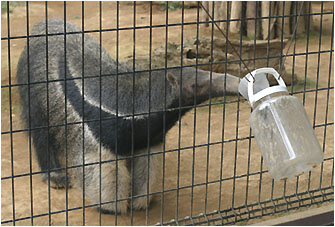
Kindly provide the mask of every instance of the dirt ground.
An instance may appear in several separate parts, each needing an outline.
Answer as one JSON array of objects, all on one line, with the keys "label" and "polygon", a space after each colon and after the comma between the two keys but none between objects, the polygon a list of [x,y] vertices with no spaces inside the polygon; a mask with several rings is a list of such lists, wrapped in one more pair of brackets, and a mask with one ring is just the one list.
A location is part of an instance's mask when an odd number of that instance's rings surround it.
[{"label": "dirt ground", "polygon": [[[281,196],[288,195],[333,185],[333,159],[326,160],[323,165],[312,170],[310,177],[307,173],[299,177],[297,190],[297,179],[273,182],[268,173],[262,174],[261,181],[259,174],[234,178],[248,173],[252,174],[267,169],[261,162],[261,156],[254,139],[251,140],[251,150],[249,154],[249,139],[228,142],[237,138],[249,137],[249,125],[248,118],[251,110],[247,101],[226,104],[224,117],[222,104],[212,106],[210,112],[208,107],[200,107],[196,109],[196,121],[194,110],[187,113],[178,124],[169,131],[166,138],[166,150],[177,149],[180,141],[180,148],[187,148],[180,151],[167,152],[165,156],[164,199],[160,193],[155,197],[146,216],[146,211],[134,211],[132,220],[130,215],[101,215],[101,225],[143,225],[160,223],[221,209],[226,209]],[[39,173],[31,176],[23,176],[1,181],[1,221],[13,220],[13,195],[15,202],[15,219],[47,213],[49,209],[48,186],[42,182]],[[303,81],[307,74],[307,90],[326,88],[334,85],[333,57],[329,52],[317,54],[319,50],[320,16],[313,16],[308,48],[306,48],[307,35],[300,34],[296,44],[296,53],[314,52],[312,54],[296,56],[294,67],[292,57],[287,59],[286,66],[294,69],[299,81]],[[39,171],[33,151],[30,156],[27,134],[22,132],[12,133],[12,144],[9,133],[1,136],[1,177],[24,174]],[[314,91],[295,95],[303,100],[310,120],[317,125],[334,122],[334,101],[333,90],[324,89],[317,92]],[[8,85],[10,73],[11,83],[15,83],[15,75],[18,58],[25,45],[25,39],[12,39],[10,43],[10,57],[11,72],[8,68],[8,40],[1,41],[1,85]],[[77,225],[99,225],[99,213],[93,208],[79,209],[68,211],[68,225]],[[19,36],[26,35],[26,7],[19,5],[11,9],[10,18],[10,36]],[[334,126],[318,126],[315,131],[320,143],[324,148],[325,159],[334,157]],[[85,2],[85,29],[99,29],[99,5],[95,2]],[[120,30],[119,59],[125,59],[133,54],[133,30]],[[10,131],[9,88],[1,88],[1,132]],[[103,28],[116,28],[116,4],[112,2],[103,2],[102,13]],[[322,19],[322,34],[321,51],[331,50],[332,20],[331,15],[324,15]],[[50,211],[55,212],[66,209],[66,191],[50,189]],[[136,33],[136,55],[147,55],[149,51],[149,29],[138,29]],[[45,4],[31,1],[29,9],[29,27],[45,19]],[[133,26],[133,5],[121,2],[120,7],[120,28]],[[149,26],[149,3],[136,3],[136,26]],[[16,88],[12,88],[12,130],[22,129],[19,117],[20,107]],[[67,2],[67,20],[81,26],[81,2]],[[104,46],[114,58],[116,54],[116,31],[103,32],[102,41]],[[68,189],[68,209],[83,206],[82,192],[78,189]],[[48,2],[48,18],[64,18],[63,2]],[[152,48],[158,48],[165,43],[165,28],[153,28],[152,35]],[[165,24],[165,14],[161,6],[155,4],[153,8],[153,25]],[[181,26],[169,27],[168,40],[180,44]],[[52,225],[66,225],[66,212],[53,214],[50,218]],[[181,9],[169,11],[169,23],[181,23]],[[194,25],[184,25],[184,39],[196,36],[196,30]],[[185,9],[185,22],[195,22],[197,9]],[[6,14],[1,14],[1,37],[8,37]],[[33,218],[33,225],[49,225],[49,215]],[[16,225],[31,225],[31,218],[15,222]],[[334,10],[331,1],[325,4],[324,11]],[[318,12],[321,6],[316,1],[313,5],[313,12]],[[194,186],[192,202],[192,167],[194,163]],[[201,27],[201,34],[210,34],[209,28]],[[298,83],[294,88],[295,91],[303,89],[303,85]],[[13,169],[11,169],[11,144],[13,148]],[[221,168],[223,181],[220,189],[220,172]],[[194,129],[196,149],[192,149],[194,137]],[[99,38],[99,33],[93,33],[93,37]],[[179,142],[179,125],[182,129]],[[222,97],[211,102],[223,101]],[[223,151],[223,162],[221,167],[221,155]],[[222,137],[227,142],[221,145]],[[228,97],[230,101],[238,97]],[[211,182],[206,188],[206,182]],[[176,190],[178,186],[184,189]],[[207,146],[208,141],[213,145]],[[322,181],[319,180],[322,172]],[[85,205],[90,203],[86,200]],[[319,79],[317,84],[317,74]]]}]

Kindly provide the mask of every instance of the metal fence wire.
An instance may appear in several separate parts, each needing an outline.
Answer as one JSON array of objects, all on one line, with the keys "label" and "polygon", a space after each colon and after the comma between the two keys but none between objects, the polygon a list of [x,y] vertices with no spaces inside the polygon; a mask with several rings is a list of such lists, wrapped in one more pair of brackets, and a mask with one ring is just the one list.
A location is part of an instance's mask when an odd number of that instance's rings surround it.
[{"label": "metal fence wire", "polygon": [[[1,2],[1,52],[2,56],[1,79],[1,193],[1,224],[6,225],[211,225],[248,224],[263,217],[333,202],[334,184],[334,91],[333,56],[334,2],[51,2]],[[303,103],[324,153],[324,162],[308,172],[291,179],[273,180],[267,170],[249,125],[250,105],[237,91],[239,79],[255,68],[273,67],[281,74],[291,95],[298,97]]]}]

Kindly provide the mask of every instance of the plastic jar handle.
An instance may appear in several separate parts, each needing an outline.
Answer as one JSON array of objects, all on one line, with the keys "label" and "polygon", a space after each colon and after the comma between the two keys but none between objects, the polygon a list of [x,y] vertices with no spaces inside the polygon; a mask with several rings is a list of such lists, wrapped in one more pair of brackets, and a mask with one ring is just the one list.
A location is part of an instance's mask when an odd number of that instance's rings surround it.
[{"label": "plastic jar handle", "polygon": [[248,82],[248,95],[251,106],[257,101],[265,96],[274,93],[283,91],[287,93],[287,89],[284,81],[276,70],[272,68],[261,68],[255,70],[247,75],[248,77],[252,77],[252,75],[255,79],[256,82],[257,78],[257,75],[261,74],[265,74],[265,73],[273,75],[274,77],[277,81],[279,85],[266,88],[262,90],[255,94],[253,94],[253,85],[254,81],[252,81]]}]

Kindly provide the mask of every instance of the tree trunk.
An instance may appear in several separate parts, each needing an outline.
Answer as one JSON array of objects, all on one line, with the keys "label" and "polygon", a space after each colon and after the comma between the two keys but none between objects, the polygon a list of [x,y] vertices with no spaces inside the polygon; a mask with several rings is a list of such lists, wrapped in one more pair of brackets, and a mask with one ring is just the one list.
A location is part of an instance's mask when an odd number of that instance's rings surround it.
[{"label": "tree trunk", "polygon": [[261,10],[262,17],[268,17],[266,18],[262,19],[262,28],[263,40],[272,39],[274,38],[275,34],[273,27],[274,27],[275,22],[275,18],[269,18],[269,17],[273,17],[275,14],[275,2],[270,2],[262,1],[262,12]]},{"label": "tree trunk", "polygon": [[[218,15],[218,19],[222,20],[226,20],[226,22],[220,22],[219,25],[221,29],[225,34],[226,32],[226,28],[227,28],[229,23],[228,22],[227,11],[227,7],[229,7],[230,3],[229,5],[227,1],[219,1],[215,3],[215,4],[219,6],[218,9],[219,10]],[[230,14],[230,10],[228,9],[229,10],[229,14]]]},{"label": "tree trunk", "polygon": [[257,13],[256,5],[256,1],[249,1],[247,2],[246,13],[246,18],[249,19],[249,20],[246,21],[247,27],[247,36],[251,39],[255,39],[257,38],[257,34],[254,32],[257,32],[258,29],[261,29],[258,27],[256,31],[256,20],[257,19],[251,19],[249,18],[254,18],[258,16]]},{"label": "tree trunk", "polygon": [[[219,1],[215,1],[214,3],[213,1],[214,7],[214,18],[215,16],[214,20],[216,21],[221,20],[222,15],[221,17],[222,12],[221,9],[221,3],[223,2]],[[216,22],[217,25],[220,26],[220,22]],[[217,28],[214,24],[214,28],[217,29]]]},{"label": "tree trunk", "polygon": [[[262,36],[265,41],[266,38],[264,37],[268,37],[269,31],[269,20],[263,18],[262,21]],[[261,3],[261,16],[264,17],[269,17],[269,12],[270,2],[265,2],[265,1]]]},{"label": "tree trunk", "polygon": [[[202,21],[207,22],[209,21],[209,18],[206,12],[204,11],[206,10],[202,10]],[[209,9],[209,1],[203,1],[201,2],[204,8],[209,12],[210,12]],[[204,25],[207,27],[210,25],[207,23]]]},{"label": "tree trunk", "polygon": [[[301,2],[288,2],[260,1],[247,1],[245,12],[242,8],[242,2],[236,1],[231,2],[229,1],[202,1],[204,8],[208,11],[209,15],[213,16],[213,3],[215,13],[214,17],[215,21],[223,21],[221,22],[217,22],[219,26],[225,34],[227,30],[233,34],[239,34],[241,31],[241,18],[248,18],[245,22],[247,35],[250,39],[261,39],[265,40],[269,39],[280,38],[283,34],[283,38],[289,38],[293,33],[295,26],[297,26],[297,35],[306,32],[306,28],[308,21],[308,16],[300,16],[299,22],[297,24],[297,19],[299,14],[308,14],[309,8],[309,2],[305,2],[300,13],[300,9],[303,3]],[[202,22],[210,20],[206,12],[202,9]],[[262,17],[262,19],[253,19],[258,17]],[[207,22],[206,27],[210,26]],[[236,21],[227,21],[231,19]],[[291,15],[296,15],[298,16],[289,16]]]},{"label": "tree trunk", "polygon": [[[294,28],[296,24],[300,14],[300,9],[303,3],[303,8],[301,12],[301,14],[309,13],[308,12],[308,2],[297,2],[299,3],[295,3],[295,6],[293,10],[294,11],[293,14],[296,15],[294,19],[293,27],[292,31],[294,31]],[[297,25],[297,29],[296,31],[297,35],[302,33],[306,32],[307,16],[300,16],[300,18]]]},{"label": "tree trunk", "polygon": [[[286,38],[290,37],[290,17],[284,17],[284,19],[282,18],[278,18],[277,23],[277,36],[280,38],[283,32],[283,37]],[[291,7],[291,2],[285,1],[287,2],[278,2],[278,15],[281,16],[288,16],[290,15]]]},{"label": "tree trunk", "polygon": [[[235,1],[231,3],[231,19],[241,19],[242,7],[242,2],[239,1]],[[240,32],[240,21],[231,21],[229,30],[230,32],[235,34]]]}]

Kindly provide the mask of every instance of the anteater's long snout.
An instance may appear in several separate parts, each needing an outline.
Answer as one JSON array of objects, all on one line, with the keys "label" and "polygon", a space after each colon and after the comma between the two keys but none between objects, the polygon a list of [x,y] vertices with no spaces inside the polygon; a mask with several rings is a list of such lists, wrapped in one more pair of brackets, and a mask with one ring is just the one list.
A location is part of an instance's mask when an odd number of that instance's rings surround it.
[{"label": "anteater's long snout", "polygon": [[190,68],[183,69],[182,78],[182,84],[184,92],[182,96],[188,100],[192,101],[195,94],[200,102],[205,100],[211,97],[217,97],[227,95],[237,95],[239,91],[238,90],[239,85],[240,81],[240,78],[229,74],[225,74],[206,71],[198,69]]},{"label": "anteater's long snout", "polygon": [[238,93],[238,89],[240,81],[240,78],[229,74],[225,74],[215,73],[213,71],[212,76],[212,88],[215,92],[223,94],[226,89],[226,94],[232,94],[237,95]]}]

